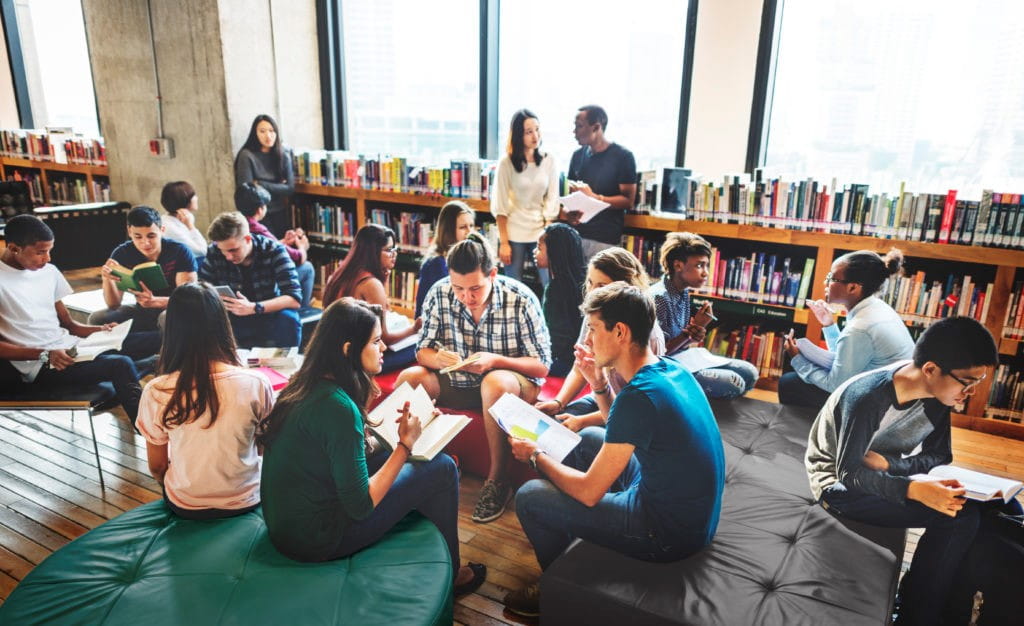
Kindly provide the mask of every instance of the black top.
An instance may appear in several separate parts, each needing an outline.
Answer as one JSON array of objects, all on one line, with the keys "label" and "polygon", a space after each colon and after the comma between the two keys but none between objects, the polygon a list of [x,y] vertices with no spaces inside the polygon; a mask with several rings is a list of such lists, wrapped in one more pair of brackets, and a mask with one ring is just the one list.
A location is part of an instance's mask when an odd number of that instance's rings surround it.
[{"label": "black top", "polygon": [[[612,142],[603,152],[593,152],[589,146],[584,146],[573,153],[569,165],[568,176],[570,180],[577,180],[587,183],[596,194],[607,196],[621,195],[619,184],[635,184],[637,176],[635,159],[632,153],[618,144]],[[609,207],[584,224],[579,224],[575,226],[583,238],[615,245],[620,244],[624,221],[624,211]]]}]

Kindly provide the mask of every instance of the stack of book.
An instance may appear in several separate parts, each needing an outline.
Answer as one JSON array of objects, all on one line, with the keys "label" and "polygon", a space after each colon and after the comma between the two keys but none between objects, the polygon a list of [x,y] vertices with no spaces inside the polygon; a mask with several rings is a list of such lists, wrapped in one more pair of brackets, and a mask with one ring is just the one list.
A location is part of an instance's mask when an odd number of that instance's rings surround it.
[{"label": "stack of book", "polygon": [[1021,379],[1021,373],[1018,368],[1005,364],[1000,364],[996,369],[988,400],[988,406],[985,411],[985,416],[1006,421],[1021,423],[1024,412],[1024,383]]},{"label": "stack of book", "polygon": [[81,204],[90,202],[85,177],[51,177],[49,181],[50,203],[55,205],[64,204]]},{"label": "stack of book", "polygon": [[758,368],[760,378],[777,378],[781,376],[784,359],[784,342],[786,335],[780,332],[762,330],[759,325],[749,324],[730,330],[724,330],[720,327],[711,328],[706,337],[705,344],[709,351],[717,355],[744,360],[753,364]]},{"label": "stack of book", "polygon": [[388,280],[387,289],[388,300],[391,305],[410,310],[415,308],[417,291],[419,282],[417,272],[395,269],[391,273]]},{"label": "stack of book", "polygon": [[307,232],[315,236],[327,235],[327,237],[350,242],[356,231],[356,219],[355,212],[340,205],[320,202],[313,202],[307,205],[296,204],[293,208],[293,223]]},{"label": "stack of book", "polygon": [[1010,295],[1006,313],[1003,323],[1003,337],[1018,340],[1024,340],[1024,281],[1017,281]]},{"label": "stack of book", "polygon": [[[758,251],[747,257],[723,258],[718,248],[713,248],[709,266],[709,276],[706,285],[696,292],[744,301],[802,308],[810,287],[815,260],[811,258],[793,261],[790,257],[780,258],[776,255]],[[802,267],[802,271],[795,270]]]},{"label": "stack of book", "polygon": [[945,281],[932,281],[929,286],[924,271],[918,271],[912,276],[891,277],[880,295],[909,325],[927,326],[938,319],[954,316],[968,316],[984,323],[993,294],[994,285],[990,283],[986,285],[973,283],[970,275],[959,277],[953,274],[948,275]]},{"label": "stack of book", "polygon": [[85,137],[81,135],[70,135],[70,129],[54,129],[44,130],[20,129],[0,130],[0,156],[42,161],[53,161],[63,163],[76,163],[107,166],[105,147],[103,137]]},{"label": "stack of book", "polygon": [[413,212],[403,211],[396,214],[390,211],[382,209],[372,209],[370,215],[370,222],[388,227],[397,235],[398,240],[395,242],[402,251],[424,255],[431,243],[433,235],[432,222],[429,216],[422,212],[417,211]]}]

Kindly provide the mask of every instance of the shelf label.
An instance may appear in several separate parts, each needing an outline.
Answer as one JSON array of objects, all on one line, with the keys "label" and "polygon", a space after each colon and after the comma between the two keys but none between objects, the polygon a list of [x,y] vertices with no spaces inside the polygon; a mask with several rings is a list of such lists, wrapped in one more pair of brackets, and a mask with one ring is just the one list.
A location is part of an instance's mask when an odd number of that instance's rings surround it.
[{"label": "shelf label", "polygon": [[783,321],[792,323],[794,319],[794,310],[785,308],[778,308],[767,305],[742,301],[703,298],[699,296],[691,296],[691,305],[695,308],[701,306],[707,301],[711,301],[716,315],[720,317],[722,313],[728,313],[760,317],[766,319]]}]

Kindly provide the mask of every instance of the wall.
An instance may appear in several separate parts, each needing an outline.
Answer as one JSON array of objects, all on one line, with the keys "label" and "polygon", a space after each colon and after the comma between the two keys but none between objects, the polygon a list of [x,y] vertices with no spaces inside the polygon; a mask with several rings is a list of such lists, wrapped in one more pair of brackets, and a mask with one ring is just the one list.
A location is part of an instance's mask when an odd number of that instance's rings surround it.
[{"label": "wall", "polygon": [[745,164],[763,0],[702,0],[699,4],[687,139],[684,165],[700,173],[717,178],[726,173],[743,172]]}]

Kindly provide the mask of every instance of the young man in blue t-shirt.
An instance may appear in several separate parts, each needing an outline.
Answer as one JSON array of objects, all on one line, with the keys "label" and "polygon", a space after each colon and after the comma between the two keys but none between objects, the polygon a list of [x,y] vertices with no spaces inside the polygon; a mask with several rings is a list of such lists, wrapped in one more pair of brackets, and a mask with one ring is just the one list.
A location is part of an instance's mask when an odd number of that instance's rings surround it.
[{"label": "young man in blue t-shirt", "polygon": [[[159,212],[149,206],[137,206],[130,210],[127,217],[127,228],[129,240],[117,246],[101,270],[103,281],[103,294],[107,309],[95,312],[89,318],[90,324],[104,324],[133,320],[132,332],[157,330],[159,317],[166,310],[169,296],[176,286],[196,280],[198,268],[195,257],[188,247],[176,241],[164,238],[164,230]],[[130,269],[144,262],[156,262],[162,269],[168,287],[154,290],[142,283],[143,289],[138,291],[130,290],[135,298],[135,305],[122,305],[124,293],[117,285],[118,279],[111,271],[117,264]]]},{"label": "young man in blue t-shirt", "polygon": [[[719,518],[725,466],[722,441],[708,401],[691,374],[674,361],[655,356],[647,344],[656,317],[653,302],[640,289],[618,282],[590,292],[582,307],[587,319],[586,346],[577,346],[576,363],[596,395],[599,405],[606,406],[608,385],[603,368],[614,368],[628,383],[610,406],[606,428],[592,427],[581,430],[582,441],[562,463],[541,452],[534,442],[510,438],[514,458],[530,464],[546,478],[527,482],[516,494],[516,512],[544,570],[578,537],[642,560],[665,562],[681,559],[707,546],[713,538]],[[518,614],[535,615],[540,611],[537,584],[507,594],[505,606]]]}]

